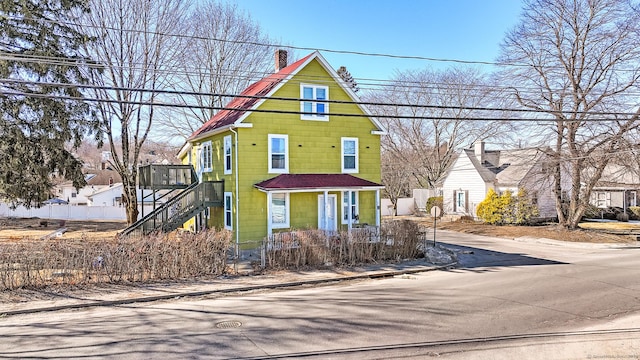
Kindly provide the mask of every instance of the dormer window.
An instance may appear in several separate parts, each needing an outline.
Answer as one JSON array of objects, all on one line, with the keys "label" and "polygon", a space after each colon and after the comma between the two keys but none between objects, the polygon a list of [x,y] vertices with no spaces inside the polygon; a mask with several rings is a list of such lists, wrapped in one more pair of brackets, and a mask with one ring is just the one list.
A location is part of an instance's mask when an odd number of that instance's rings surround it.
[{"label": "dormer window", "polygon": [[328,100],[328,87],[319,85],[301,84],[301,113],[301,119],[306,120],[313,120],[328,121],[328,113],[329,107],[327,102],[318,102],[318,100]]}]

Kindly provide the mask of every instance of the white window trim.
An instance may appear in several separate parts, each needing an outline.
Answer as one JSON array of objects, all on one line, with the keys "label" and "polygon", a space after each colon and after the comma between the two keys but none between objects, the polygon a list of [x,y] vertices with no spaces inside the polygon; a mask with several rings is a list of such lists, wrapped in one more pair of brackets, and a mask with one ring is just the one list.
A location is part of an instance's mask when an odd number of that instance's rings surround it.
[{"label": "white window trim", "polygon": [[[290,228],[290,193],[284,192],[273,192],[270,198],[272,202],[268,204],[271,208],[269,212],[269,218],[268,220],[272,229],[277,229]],[[285,223],[273,223],[273,209],[272,207],[273,203],[273,196],[278,194],[285,194]]]},{"label": "white window trim", "polygon": [[[233,196],[232,192],[224,192],[224,228],[228,230],[233,230]],[[230,213],[230,222],[228,225],[227,220],[227,213]]]},{"label": "white window trim", "polygon": [[[301,115],[301,119],[304,120],[325,121],[329,121],[329,103],[325,102],[323,103],[325,107],[325,112],[321,115],[317,115],[317,106],[318,102],[314,100],[316,100],[316,89],[321,88],[325,90],[326,97],[327,98],[323,100],[329,100],[329,90],[328,86],[319,85],[315,84],[309,84],[302,83],[300,86],[300,107],[302,114]],[[311,101],[304,99],[304,89],[305,87],[313,89],[313,99]],[[304,103],[312,102],[312,112],[315,114],[305,114]]]},{"label": "white window trim", "polygon": [[[213,170],[213,163],[212,156],[213,154],[212,149],[212,145],[211,141],[208,141],[201,144],[202,149],[201,153],[201,157],[200,159],[202,166],[202,171],[205,172],[212,172]],[[208,150],[208,154],[209,160],[207,164],[207,149]]]},{"label": "white window trim", "polygon": [[[268,173],[276,173],[280,174],[289,172],[289,152],[288,139],[288,135],[280,134],[268,134]],[[285,165],[284,169],[274,169],[272,162],[272,140],[277,138],[284,139],[285,149]]]},{"label": "white window trim", "polygon": [[[341,194],[342,213],[341,220],[341,224],[348,224],[348,213],[345,213],[345,193],[348,193],[348,191],[342,191]],[[357,191],[352,191],[352,193],[355,193],[355,202],[356,216],[358,216],[358,219],[352,218],[352,224],[356,224],[359,223],[360,210],[359,207],[359,192]],[[348,208],[348,210],[354,205],[349,201]]]},{"label": "white window trim", "polygon": [[[341,167],[343,173],[359,173],[359,145],[358,138],[346,137],[341,137]],[[355,169],[345,169],[345,141],[355,141]]]},{"label": "white window trim", "polygon": [[[232,140],[231,135],[229,135],[224,137],[224,147],[223,151],[224,159],[224,173],[225,175],[232,174],[232,160],[233,162],[232,155]],[[229,159],[229,161],[226,160]]]}]

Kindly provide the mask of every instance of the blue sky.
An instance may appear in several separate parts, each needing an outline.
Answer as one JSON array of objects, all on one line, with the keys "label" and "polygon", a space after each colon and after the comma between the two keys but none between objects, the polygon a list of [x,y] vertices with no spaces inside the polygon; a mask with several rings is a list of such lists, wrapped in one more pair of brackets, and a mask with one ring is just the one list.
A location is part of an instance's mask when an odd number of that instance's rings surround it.
[{"label": "blue sky", "polygon": [[[518,22],[522,4],[521,0],[362,0],[358,1],[334,0],[313,1],[299,0],[236,0],[238,7],[246,11],[275,42],[292,46],[325,49],[449,59],[492,62],[499,55],[499,46],[506,32]],[[356,79],[389,79],[396,70],[431,68],[446,68],[453,63],[341,54],[323,52],[323,56],[336,68],[344,64]],[[311,51],[297,50],[294,56],[301,57]]]}]

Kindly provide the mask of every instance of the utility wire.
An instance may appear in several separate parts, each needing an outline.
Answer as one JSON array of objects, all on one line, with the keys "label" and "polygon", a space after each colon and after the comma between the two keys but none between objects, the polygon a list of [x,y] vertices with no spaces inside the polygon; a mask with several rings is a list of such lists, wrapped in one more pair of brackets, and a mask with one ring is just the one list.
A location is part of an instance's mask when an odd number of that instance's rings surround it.
[{"label": "utility wire", "polygon": [[[421,81],[365,79],[375,83],[365,83],[359,82],[358,86],[362,89],[374,91],[384,91],[384,88],[394,88],[401,87],[405,89],[433,90],[433,92],[420,91],[421,94],[431,94],[435,96],[450,91],[470,91],[464,96],[474,98],[485,99],[488,92],[494,93],[502,91],[512,90],[514,86],[501,86],[494,84],[473,84],[451,83],[440,83],[431,81],[427,84]],[[67,66],[83,66],[100,68],[105,66],[94,64],[89,64],[82,62],[76,62],[65,58],[61,58],[37,56],[17,56],[10,54],[0,52],[0,60],[6,60],[19,61],[28,63],[45,64]],[[254,72],[246,72],[246,75],[232,75],[221,73],[215,74],[215,76],[243,81],[249,83],[257,81],[274,73],[260,72],[252,71]],[[214,76],[213,74],[203,74],[200,72],[179,71],[174,68],[168,69],[156,69],[155,72],[160,73],[190,76],[198,77],[209,76]],[[318,83],[329,82],[326,78],[319,76],[313,76],[307,75],[303,77],[298,77],[299,81],[309,80]],[[524,94],[528,93],[535,94],[539,94],[539,89],[519,87],[520,92]],[[141,71],[146,70],[142,67],[118,66],[109,66],[118,69],[137,70]],[[630,91],[625,93],[626,96],[635,96],[640,95],[640,93]],[[240,69],[227,69],[232,72],[236,72]],[[554,91],[562,91],[558,89]]]},{"label": "utility wire", "polygon": [[[257,46],[264,47],[289,49],[311,51],[320,51],[328,53],[344,54],[374,57],[381,57],[397,59],[420,60],[436,62],[454,63],[476,65],[488,65],[500,67],[511,67],[526,68],[531,67],[531,64],[525,63],[509,63],[488,61],[472,60],[466,60],[446,58],[437,58],[412,55],[402,55],[386,53],[380,53],[322,48],[303,47],[297,46],[249,41],[223,39],[203,36],[179,34],[137,29],[124,29],[110,26],[79,23],[75,22],[46,19],[38,19],[26,17],[15,17],[0,13],[0,17],[15,21],[23,21],[27,19],[35,22],[39,21],[67,26],[73,26],[81,28],[93,28],[103,31],[107,30],[128,33],[163,36],[205,41]],[[563,66],[541,66],[542,68],[557,69],[563,69]],[[638,69],[619,69],[616,71],[633,72],[638,72]]]},{"label": "utility wire", "polygon": [[280,48],[309,51],[320,51],[328,53],[345,54],[362,56],[379,57],[398,59],[419,60],[435,62],[440,62],[481,65],[504,66],[529,67],[528,64],[511,63],[505,64],[496,62],[453,59],[428,57],[412,55],[403,55],[384,53],[378,53],[322,48],[316,48],[250,41],[234,40],[225,39],[201,36],[170,33],[138,29],[125,29],[103,25],[83,24],[75,22],[46,19],[38,19],[26,17],[14,17],[3,14],[0,17],[11,20],[18,21],[23,21],[26,19],[48,23],[52,23],[61,25],[88,28],[94,28],[102,31],[106,30],[129,33],[151,35],[165,36],[186,39],[246,45],[274,48]]},{"label": "utility wire", "polygon": [[[296,98],[267,96],[245,95],[240,94],[238,95],[222,93],[206,93],[202,92],[169,90],[136,88],[82,84],[72,84],[45,82],[35,82],[23,80],[0,78],[0,83],[11,84],[30,85],[66,88],[64,87],[85,88],[96,90],[116,91],[161,94],[199,96],[229,98],[240,98],[249,99],[286,101],[323,103],[389,107],[412,108],[424,108],[442,110],[457,110],[503,112],[548,114],[550,113],[559,114],[584,115],[607,116],[620,116],[624,117],[637,116],[638,112],[572,111],[550,111],[530,109],[463,106],[418,104],[377,102],[363,101],[335,100],[320,100]],[[202,106],[197,108],[216,110],[212,107],[206,107]],[[33,93],[21,93],[25,96],[31,96]],[[223,108],[223,110],[228,110],[231,108]]]},{"label": "utility wire", "polygon": [[[267,109],[252,109],[228,107],[168,103],[161,102],[128,100],[106,99],[45,94],[31,93],[11,91],[4,91],[1,95],[10,96],[19,96],[49,99],[84,101],[90,102],[124,104],[150,106],[156,106],[174,108],[181,108],[234,111],[262,113],[288,114],[303,115],[319,115],[315,112],[310,112]],[[559,119],[547,119],[543,118],[539,119],[513,118],[478,117],[456,116],[422,115],[399,115],[377,114],[337,113],[329,113],[322,113],[327,116],[346,117],[381,118],[400,119],[425,120],[454,120],[477,121],[516,122],[537,122],[544,123],[548,122],[555,123]],[[590,118],[591,119],[570,120],[572,119],[562,120],[564,122],[600,122],[623,121],[628,121],[631,119]],[[305,100],[303,101],[320,102],[315,100]]]}]

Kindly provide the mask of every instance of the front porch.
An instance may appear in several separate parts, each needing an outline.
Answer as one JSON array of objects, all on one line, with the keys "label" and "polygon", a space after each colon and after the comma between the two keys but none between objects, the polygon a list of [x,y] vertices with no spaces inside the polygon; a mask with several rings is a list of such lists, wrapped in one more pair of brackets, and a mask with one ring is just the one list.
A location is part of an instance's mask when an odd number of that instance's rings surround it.
[{"label": "front porch", "polygon": [[350,231],[372,223],[377,229],[380,225],[380,192],[382,185],[347,174],[283,174],[254,185],[260,191],[266,194],[267,239],[275,233],[289,231],[293,229],[317,229],[329,232],[344,230]]}]

